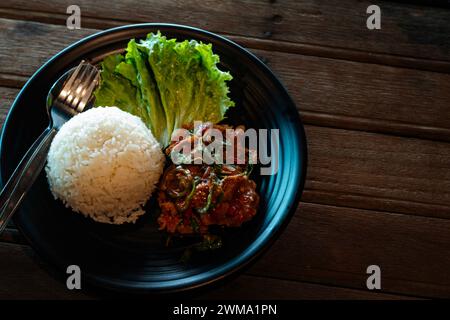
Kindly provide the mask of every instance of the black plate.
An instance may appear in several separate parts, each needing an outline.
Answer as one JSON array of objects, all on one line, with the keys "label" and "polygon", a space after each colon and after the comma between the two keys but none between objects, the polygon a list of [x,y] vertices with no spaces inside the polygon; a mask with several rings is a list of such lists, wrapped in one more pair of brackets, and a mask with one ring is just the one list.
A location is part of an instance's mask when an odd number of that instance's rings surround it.
[{"label": "black plate", "polygon": [[187,241],[182,241],[169,248],[165,247],[166,234],[158,232],[155,224],[157,205],[154,201],[148,204],[148,212],[135,225],[117,226],[99,224],[72,212],[51,196],[44,172],[39,177],[14,217],[15,223],[37,252],[63,276],[68,265],[76,264],[81,268],[83,280],[100,287],[131,292],[160,292],[177,291],[201,286],[215,281],[233,273],[247,264],[272,243],[286,225],[296,209],[303,188],[306,171],[306,144],[304,132],[295,105],[285,89],[269,69],[251,53],[227,39],[205,31],[185,26],[165,24],[140,24],[121,27],[101,32],[86,38],[70,46],[53,57],[34,74],[19,93],[11,108],[4,125],[1,140],[0,161],[2,182],[7,179],[26,150],[47,125],[45,106],[46,95],[57,78],[84,59],[98,61],[107,55],[124,49],[131,38],[144,38],[147,33],[159,30],[165,35],[179,39],[195,39],[213,44],[213,51],[221,56],[221,68],[230,71],[234,78],[231,83],[231,96],[238,106],[229,110],[227,123],[237,125],[241,124],[254,128],[279,128],[280,143],[279,170],[276,175],[257,177],[257,182],[262,201],[256,218],[238,229],[227,230],[224,234],[224,245],[222,249],[196,254],[187,262],[181,260]]}]

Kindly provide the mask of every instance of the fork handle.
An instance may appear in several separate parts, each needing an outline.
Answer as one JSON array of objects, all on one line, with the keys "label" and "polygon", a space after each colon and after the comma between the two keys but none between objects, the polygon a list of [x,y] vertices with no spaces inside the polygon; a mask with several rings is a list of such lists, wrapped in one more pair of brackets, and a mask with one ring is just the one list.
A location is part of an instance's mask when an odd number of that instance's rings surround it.
[{"label": "fork handle", "polygon": [[45,165],[48,152],[52,141],[57,131],[54,127],[48,127],[37,139],[28,150],[21,160],[18,166],[13,173],[4,186],[0,194],[0,235],[6,227],[8,222],[17,208],[19,206],[27,192],[39,175]]}]

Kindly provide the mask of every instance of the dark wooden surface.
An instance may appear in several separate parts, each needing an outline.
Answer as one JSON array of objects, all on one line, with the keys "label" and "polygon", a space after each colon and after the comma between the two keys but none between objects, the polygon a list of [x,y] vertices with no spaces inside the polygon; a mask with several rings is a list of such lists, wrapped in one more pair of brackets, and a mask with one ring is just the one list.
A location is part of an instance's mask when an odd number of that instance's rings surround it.
[{"label": "dark wooden surface", "polygon": [[[82,29],[70,31],[65,27],[67,6],[73,3],[68,0],[3,0],[0,4],[0,120],[2,124],[14,97],[25,82],[41,64],[67,45],[101,29],[135,22],[169,22],[192,25],[225,35],[248,48],[264,60],[286,85],[295,100],[306,126],[309,151],[308,179],[301,204],[285,232],[270,250],[242,275],[206,293],[197,294],[196,298],[329,299],[394,299],[450,297],[450,9],[417,1],[412,3],[385,1],[377,2],[382,11],[382,30],[370,31],[365,27],[367,7],[372,1],[281,1],[143,1],[134,0],[112,1],[78,1],[82,15]],[[69,291],[54,277],[12,225],[0,238],[0,299],[94,299],[99,297],[98,293]],[[372,264],[380,265],[382,272],[382,290],[369,292],[366,287],[366,267]]]}]

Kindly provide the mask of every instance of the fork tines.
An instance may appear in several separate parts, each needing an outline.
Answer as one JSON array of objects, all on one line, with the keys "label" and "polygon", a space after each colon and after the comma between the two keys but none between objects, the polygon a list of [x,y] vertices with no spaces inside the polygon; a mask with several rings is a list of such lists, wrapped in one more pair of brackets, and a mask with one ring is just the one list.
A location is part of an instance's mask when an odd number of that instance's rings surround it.
[{"label": "fork tines", "polygon": [[77,67],[65,83],[58,97],[59,102],[78,112],[82,112],[84,109],[91,96],[93,91],[98,83],[99,73],[98,69],[94,66],[88,63],[83,60]]}]

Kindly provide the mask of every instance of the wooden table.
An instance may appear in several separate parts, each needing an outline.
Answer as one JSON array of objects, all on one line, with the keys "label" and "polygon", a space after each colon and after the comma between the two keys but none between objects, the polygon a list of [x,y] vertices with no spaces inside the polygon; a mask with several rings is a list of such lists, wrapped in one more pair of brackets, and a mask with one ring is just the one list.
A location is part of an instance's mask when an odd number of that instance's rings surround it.
[{"label": "wooden table", "polygon": [[[433,6],[417,1],[409,4],[377,1],[382,13],[380,30],[368,30],[366,25],[368,1],[265,0],[204,1],[76,0],[81,9],[81,30],[67,30],[66,25],[68,0],[2,0],[0,4],[0,110],[2,123],[14,98],[27,79],[50,57],[69,44],[101,29],[137,22],[168,22],[191,25],[224,35],[248,48],[266,62],[285,84],[295,100],[306,127],[309,152],[309,165],[306,186],[300,206],[283,235],[265,255],[242,275],[221,287],[199,296],[205,298],[249,298],[332,299],[336,298],[401,299],[415,297],[450,297],[450,9],[441,7],[441,1],[433,1]],[[0,298],[94,298],[99,296],[90,292],[71,292],[53,277],[12,225],[0,238]],[[381,269],[381,290],[368,291],[366,267],[377,264]]]}]

